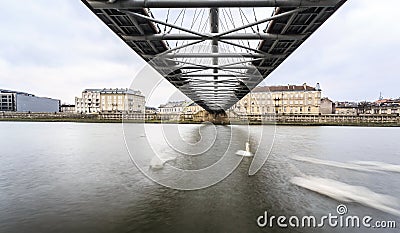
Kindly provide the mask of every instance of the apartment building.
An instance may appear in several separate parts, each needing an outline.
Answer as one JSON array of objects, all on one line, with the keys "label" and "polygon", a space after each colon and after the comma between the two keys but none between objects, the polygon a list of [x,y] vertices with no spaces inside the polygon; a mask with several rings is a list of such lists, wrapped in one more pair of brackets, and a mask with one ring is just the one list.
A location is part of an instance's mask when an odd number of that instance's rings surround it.
[{"label": "apartment building", "polygon": [[237,113],[248,114],[272,114],[276,113],[281,114],[320,114],[321,96],[321,90],[318,82],[316,87],[309,86],[305,83],[302,85],[272,86],[263,86],[254,88],[251,93],[248,94],[230,109]]},{"label": "apartment building", "polygon": [[64,113],[75,113],[76,111],[75,105],[67,104],[62,104],[60,107],[60,111]]},{"label": "apartment building", "polygon": [[97,113],[101,111],[100,106],[100,93],[103,89],[85,89],[82,93],[81,98],[77,97],[75,98],[75,102],[76,112],[79,113],[86,113],[84,114],[91,113]]},{"label": "apartment building", "polygon": [[56,99],[53,99],[45,97],[39,97],[29,93],[7,90],[0,89],[0,111],[24,112],[44,112],[42,113],[49,112],[59,112],[60,101]]},{"label": "apartment building", "polygon": [[367,101],[356,103],[358,102],[336,102],[335,111],[336,114],[345,115],[400,115],[400,99],[381,99],[374,102],[365,102]]},{"label": "apartment building", "polygon": [[140,91],[136,91],[131,89],[121,88],[105,88],[103,89],[85,89],[82,93],[82,97],[76,97],[75,102],[76,112],[88,114],[89,113],[145,113],[145,98]]},{"label": "apartment building", "polygon": [[159,107],[159,113],[162,114],[182,114],[184,113],[184,109],[191,103],[187,101],[170,101],[165,104],[161,104]]},{"label": "apartment building", "polygon": [[141,92],[130,89],[121,89],[115,88],[117,89],[104,89],[100,92],[101,102],[101,112],[116,113],[114,112],[137,113],[145,113],[145,97],[141,93]]},{"label": "apartment building", "polygon": [[192,101],[193,102],[191,102],[184,107],[183,112],[186,114],[195,114],[199,112],[204,110],[203,108],[196,103]]}]

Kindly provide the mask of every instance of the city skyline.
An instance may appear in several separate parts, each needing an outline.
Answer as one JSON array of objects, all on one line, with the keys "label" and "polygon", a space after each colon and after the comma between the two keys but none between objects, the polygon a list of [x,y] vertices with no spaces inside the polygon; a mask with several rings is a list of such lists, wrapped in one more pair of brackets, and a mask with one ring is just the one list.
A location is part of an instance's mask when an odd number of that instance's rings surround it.
[{"label": "city skyline", "polygon": [[[0,40],[0,88],[17,90],[58,99],[67,103],[73,103],[74,98],[84,89],[108,87],[129,88],[134,76],[145,64],[140,57],[136,54],[118,38],[105,26],[79,1],[25,1],[23,9],[18,2],[5,2],[5,13],[0,16],[0,25],[2,33]],[[400,48],[397,42],[400,38],[400,29],[391,25],[396,6],[400,6],[399,2],[392,0],[388,2],[392,7],[388,8],[376,2],[357,0],[353,0],[348,2],[268,78],[264,81],[263,85],[309,84],[314,85],[319,81],[324,95],[336,101],[350,100],[348,101],[378,100],[380,91],[386,98],[399,98],[398,87],[400,83],[395,69],[400,60],[396,53]],[[176,89],[167,83],[159,95],[161,100],[165,100],[163,96]]]}]

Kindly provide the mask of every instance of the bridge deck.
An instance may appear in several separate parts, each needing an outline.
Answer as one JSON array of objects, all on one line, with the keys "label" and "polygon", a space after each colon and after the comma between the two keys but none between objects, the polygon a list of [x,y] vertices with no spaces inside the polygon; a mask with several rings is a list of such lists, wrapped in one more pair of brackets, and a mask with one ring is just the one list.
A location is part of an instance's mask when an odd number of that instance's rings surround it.
[{"label": "bridge deck", "polygon": [[[120,0],[113,3],[105,3],[105,1],[91,1],[83,0],[81,1],[116,34],[141,57],[148,62],[168,80],[190,98],[208,111],[215,112],[226,110],[242,98],[270,74],[333,14],[344,4],[347,0],[304,1],[274,1],[276,6],[271,17],[263,21],[268,23],[263,32],[244,33],[240,28],[249,25],[240,25],[237,29],[218,32],[218,27],[209,33],[199,32],[165,22],[154,17],[150,11],[139,4],[145,1]],[[185,54],[183,48],[210,41],[216,47],[212,51],[196,50]],[[258,46],[250,47],[234,42],[240,40],[259,40]],[[236,47],[234,52],[218,50],[218,43],[224,43]],[[162,33],[161,25],[180,30],[180,34]],[[174,47],[168,44],[168,40],[184,40],[189,42]],[[170,7],[175,7],[177,2],[184,5],[184,1],[175,0]],[[228,5],[236,1],[227,1],[221,0],[220,4]],[[259,2],[268,3],[272,1],[252,1],[254,5]],[[241,48],[243,52],[236,52],[237,48]],[[210,1],[211,4],[215,3],[218,7],[217,1]],[[302,2],[307,6],[297,6]],[[252,26],[259,25],[255,21]],[[187,7],[196,7],[194,4]]]}]

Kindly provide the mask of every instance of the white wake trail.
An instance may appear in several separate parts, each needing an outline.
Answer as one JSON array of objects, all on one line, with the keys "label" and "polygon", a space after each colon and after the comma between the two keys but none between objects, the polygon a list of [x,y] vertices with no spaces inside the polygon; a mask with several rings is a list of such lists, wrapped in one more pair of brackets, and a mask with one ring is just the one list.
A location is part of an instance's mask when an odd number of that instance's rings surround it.
[{"label": "white wake trail", "polygon": [[398,199],[388,195],[376,193],[365,187],[361,186],[355,186],[344,183],[330,179],[321,178],[317,177],[308,176],[304,177],[295,177],[291,179],[291,183],[304,188],[326,196],[342,202],[353,202],[361,204],[365,206],[373,208],[393,215],[400,216],[400,203]]}]

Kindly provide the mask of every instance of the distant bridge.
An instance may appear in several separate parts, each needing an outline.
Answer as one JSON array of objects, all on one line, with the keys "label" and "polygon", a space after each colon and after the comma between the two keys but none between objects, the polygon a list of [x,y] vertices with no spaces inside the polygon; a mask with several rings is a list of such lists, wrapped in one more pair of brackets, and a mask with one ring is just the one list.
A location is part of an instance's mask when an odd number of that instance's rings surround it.
[{"label": "distant bridge", "polygon": [[[198,104],[211,113],[220,113],[229,108],[248,93],[270,74],[334,13],[347,1],[345,0],[184,0],[83,0],[81,1],[129,46],[172,84]],[[259,16],[267,12],[268,8],[273,8],[271,17]]]}]

